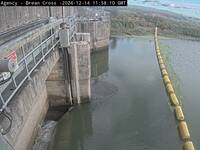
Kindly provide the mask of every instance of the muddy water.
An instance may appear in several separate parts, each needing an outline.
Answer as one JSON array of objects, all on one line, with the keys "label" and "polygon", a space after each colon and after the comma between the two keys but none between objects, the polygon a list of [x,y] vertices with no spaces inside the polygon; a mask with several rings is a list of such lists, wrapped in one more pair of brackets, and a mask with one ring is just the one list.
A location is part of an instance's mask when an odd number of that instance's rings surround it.
[{"label": "muddy water", "polygon": [[196,149],[200,149],[200,95],[200,42],[198,41],[191,41],[172,39],[164,39],[166,40],[161,40],[161,46],[163,50],[166,54],[168,58],[168,64],[176,75],[175,80],[177,80],[173,82],[178,82],[179,94],[181,98],[184,109],[185,114],[192,137],[193,141],[195,145]]},{"label": "muddy water", "polygon": [[182,149],[180,140],[177,131],[174,115],[168,104],[168,98],[165,91],[156,58],[153,40],[146,38],[116,38],[111,40],[109,49],[92,55],[92,69],[93,73],[92,90],[92,98],[91,103],[75,107],[71,112],[65,114],[58,124],[54,142],[53,140],[50,150],[180,150]]}]

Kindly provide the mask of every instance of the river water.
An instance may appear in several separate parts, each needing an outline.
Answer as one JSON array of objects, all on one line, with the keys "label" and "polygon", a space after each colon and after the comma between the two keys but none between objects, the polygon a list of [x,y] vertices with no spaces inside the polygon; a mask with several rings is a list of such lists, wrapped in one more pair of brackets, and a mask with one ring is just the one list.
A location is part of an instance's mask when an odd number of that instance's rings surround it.
[{"label": "river water", "polygon": [[167,54],[168,60],[168,64],[171,69],[173,69],[173,71],[176,75],[174,79],[177,81],[173,81],[179,84],[178,85],[178,93],[181,98],[182,103],[186,118],[194,144],[196,148],[196,149],[200,149],[200,116],[199,118],[200,111],[199,107],[200,107],[200,57],[200,42],[198,41],[190,41],[174,39],[162,39],[161,42],[162,51]]},{"label": "river water", "polygon": [[168,98],[165,91],[155,53],[153,38],[146,38],[136,37],[134,38],[115,38],[110,41],[109,49],[101,50],[102,51],[93,53],[91,58],[92,64],[92,98],[91,103],[75,107],[73,110],[65,114],[58,124],[54,141],[51,146],[50,150],[182,150],[182,144],[178,135],[177,126],[173,111],[170,107]]}]

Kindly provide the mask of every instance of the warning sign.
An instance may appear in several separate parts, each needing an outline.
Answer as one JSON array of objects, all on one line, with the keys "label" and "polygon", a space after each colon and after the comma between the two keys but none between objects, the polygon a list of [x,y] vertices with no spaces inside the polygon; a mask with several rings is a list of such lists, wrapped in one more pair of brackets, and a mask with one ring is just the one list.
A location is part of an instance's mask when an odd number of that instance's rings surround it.
[{"label": "warning sign", "polygon": [[10,53],[9,53],[6,58],[16,61],[17,61],[17,55],[15,51],[14,51]]}]

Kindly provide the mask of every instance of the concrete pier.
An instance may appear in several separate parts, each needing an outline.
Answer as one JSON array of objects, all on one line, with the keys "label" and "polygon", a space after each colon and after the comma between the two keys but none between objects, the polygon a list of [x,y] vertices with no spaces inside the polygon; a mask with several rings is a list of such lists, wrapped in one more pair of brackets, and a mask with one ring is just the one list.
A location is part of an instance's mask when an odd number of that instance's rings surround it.
[{"label": "concrete pier", "polygon": [[74,99],[74,103],[81,103],[88,102],[91,96],[90,80],[91,76],[91,72],[90,51],[90,40],[91,39],[87,38],[89,34],[82,34],[82,39],[86,39],[83,41],[83,40],[81,41],[73,42],[71,48],[70,46],[69,53],[70,53],[72,62],[71,66],[73,71],[72,72],[72,83]]},{"label": "concrete pier", "polygon": [[107,18],[101,17],[103,18],[88,19],[89,20],[79,21],[77,28],[78,32],[86,33],[90,33],[91,42],[90,44],[92,51],[98,50],[100,48],[108,46],[109,39],[110,35],[110,20]]}]

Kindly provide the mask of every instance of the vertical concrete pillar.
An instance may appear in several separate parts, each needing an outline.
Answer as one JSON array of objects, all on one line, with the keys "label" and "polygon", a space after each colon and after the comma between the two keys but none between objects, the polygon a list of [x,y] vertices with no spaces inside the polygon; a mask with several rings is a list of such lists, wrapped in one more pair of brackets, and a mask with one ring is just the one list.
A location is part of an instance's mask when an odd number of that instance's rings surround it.
[{"label": "vertical concrete pillar", "polygon": [[73,42],[69,50],[69,51],[71,58],[71,67],[72,71],[71,73],[72,81],[73,99],[74,103],[84,103],[89,101],[91,96],[91,89],[90,85],[91,71],[90,52],[90,45],[88,41],[80,41],[76,42]]},{"label": "vertical concrete pillar", "polygon": [[72,95],[73,103],[80,103],[79,85],[78,81],[79,77],[78,69],[77,60],[77,49],[76,42],[73,42],[68,50],[69,50],[69,55],[71,64],[70,65],[71,70],[70,74],[71,78],[70,81],[71,79]]},{"label": "vertical concrete pillar", "polygon": [[91,89],[90,85],[91,71],[90,52],[90,47],[88,42],[86,41],[82,41],[77,43],[77,56],[78,60],[77,61],[79,77],[79,88],[80,98],[81,102],[85,102],[89,101],[89,100],[91,96]]}]

